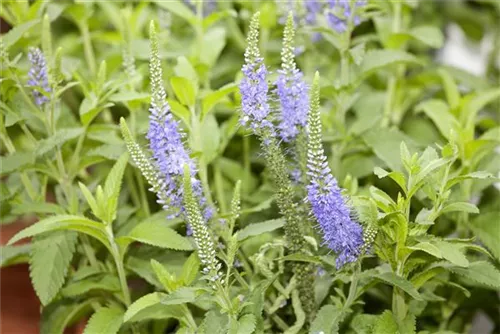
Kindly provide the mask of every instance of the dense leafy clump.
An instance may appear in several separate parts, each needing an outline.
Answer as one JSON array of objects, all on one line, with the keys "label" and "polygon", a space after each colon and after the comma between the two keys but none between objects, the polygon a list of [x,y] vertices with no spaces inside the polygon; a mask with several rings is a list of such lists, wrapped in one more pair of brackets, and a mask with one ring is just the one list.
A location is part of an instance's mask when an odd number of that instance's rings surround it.
[{"label": "dense leafy clump", "polygon": [[32,284],[41,305],[40,333],[60,334],[77,322],[83,322],[85,333],[288,333],[419,334],[432,333],[499,333],[500,281],[500,57],[499,36],[500,6],[492,1],[218,1],[172,0],[145,2],[9,2],[1,5],[2,27],[8,27],[0,39],[1,223],[20,229],[2,248],[1,267],[27,263]]}]

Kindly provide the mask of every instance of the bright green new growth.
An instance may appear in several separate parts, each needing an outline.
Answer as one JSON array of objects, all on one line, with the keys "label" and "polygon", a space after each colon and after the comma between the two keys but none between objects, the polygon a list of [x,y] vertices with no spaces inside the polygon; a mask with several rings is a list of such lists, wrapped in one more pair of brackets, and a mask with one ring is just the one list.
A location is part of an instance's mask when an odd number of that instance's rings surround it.
[{"label": "bright green new growth", "polygon": [[256,12],[252,17],[250,24],[249,31],[247,39],[247,47],[244,56],[247,63],[255,63],[256,60],[260,58],[259,43],[260,18],[260,12]]},{"label": "bright green new growth", "polygon": [[292,74],[296,67],[294,51],[294,40],[295,34],[293,13],[290,12],[287,19],[286,25],[284,30],[283,45],[281,53],[282,68],[286,73],[287,75]]},{"label": "bright green new growth", "polygon": [[241,180],[238,180],[234,188],[233,195],[231,202],[231,218],[232,220],[236,220],[239,216],[241,208]]},{"label": "bright green new growth", "polygon": [[151,97],[151,104],[158,108],[162,108],[165,103],[166,99],[166,93],[163,84],[163,73],[159,53],[158,39],[155,26],[154,21],[151,21],[150,26],[150,40],[151,46],[150,69],[150,75],[152,96]]},{"label": "bright green new growth", "polygon": [[310,166],[315,170],[321,170],[323,161],[324,151],[322,145],[322,127],[320,113],[320,108],[319,73],[316,71],[312,87],[310,107],[308,118],[308,139],[307,159]]},{"label": "bright green new growth", "polygon": [[120,128],[128,151],[134,162],[141,172],[141,173],[146,179],[148,183],[152,186],[151,191],[157,194],[159,201],[167,201],[168,199],[162,190],[161,183],[158,181],[162,179],[161,178],[159,172],[151,162],[151,161],[143,150],[135,141],[126,123],[125,119],[121,118],[120,121]]},{"label": "bright green new growth", "polygon": [[217,282],[222,285],[224,281],[220,272],[221,265],[217,259],[213,240],[207,225],[202,216],[198,201],[193,194],[193,191],[191,179],[192,177],[188,165],[184,165],[184,206],[187,222],[190,224],[198,253],[201,262],[204,267],[203,272],[213,284],[214,289]]}]

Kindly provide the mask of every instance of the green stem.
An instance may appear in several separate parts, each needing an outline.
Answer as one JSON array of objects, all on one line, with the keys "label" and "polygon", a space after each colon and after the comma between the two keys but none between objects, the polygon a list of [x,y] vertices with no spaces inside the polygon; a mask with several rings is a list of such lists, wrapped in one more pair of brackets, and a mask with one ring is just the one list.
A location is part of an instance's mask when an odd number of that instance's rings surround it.
[{"label": "green stem", "polygon": [[84,54],[91,73],[94,75],[96,72],[96,62],[94,53],[91,39],[87,22],[85,21],[79,24],[79,26],[83,41]]},{"label": "green stem", "polygon": [[[219,206],[222,213],[226,213],[227,212],[227,208],[224,190],[223,184],[223,180],[222,175],[219,164],[215,163],[213,166],[214,170],[214,179],[216,196],[218,203]],[[232,234],[232,231],[231,230],[229,236],[233,235]],[[232,225],[234,225],[234,221],[231,221]]]},{"label": "green stem", "polygon": [[111,224],[106,222],[102,222],[106,224],[106,231],[109,243],[110,242],[112,255],[115,262],[116,267],[119,278],[121,288],[124,300],[127,307],[131,305],[131,298],[130,293],[127,282],[123,262],[123,258],[120,253],[118,246],[115,241],[113,232]]}]

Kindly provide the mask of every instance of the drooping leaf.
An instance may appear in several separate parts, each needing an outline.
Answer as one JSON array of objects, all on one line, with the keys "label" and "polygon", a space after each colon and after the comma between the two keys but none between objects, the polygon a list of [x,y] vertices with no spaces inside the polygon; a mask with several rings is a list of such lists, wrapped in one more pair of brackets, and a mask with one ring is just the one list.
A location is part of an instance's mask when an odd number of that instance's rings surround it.
[{"label": "drooping leaf", "polygon": [[384,272],[386,273],[377,274],[373,276],[373,277],[393,286],[399,288],[415,299],[418,300],[422,300],[421,296],[415,287],[409,281],[402,277],[392,272]]},{"label": "drooping leaf", "polygon": [[120,307],[114,306],[109,307],[102,307],[97,310],[92,316],[89,320],[84,330],[83,334],[117,334],[123,322],[123,317],[124,311]]},{"label": "drooping leaf", "polygon": [[29,253],[30,255],[32,244],[22,244],[24,245],[4,246],[0,247],[0,268],[1,268],[20,263],[27,263],[29,260]]},{"label": "drooping leaf", "polygon": [[58,231],[36,238],[32,245],[32,250],[30,258],[30,276],[34,289],[42,304],[46,305],[52,301],[63,285],[67,274],[69,266],[76,248],[77,238],[77,234],[73,232],[63,231]]},{"label": "drooping leaf", "polygon": [[166,294],[155,292],[146,295],[140,298],[130,305],[124,316],[124,322],[138,322],[146,320],[156,319],[160,320],[161,319],[175,318],[183,321],[184,317],[184,312],[181,305],[165,305],[161,304],[161,300],[167,296]]},{"label": "drooping leaf", "polygon": [[297,334],[301,330],[305,323],[306,317],[306,315],[302,308],[302,307],[298,293],[299,292],[295,289],[292,293],[292,304],[294,312],[296,319],[294,324],[285,331],[284,330],[284,334]]},{"label": "drooping leaf", "polygon": [[433,122],[439,130],[444,138],[449,139],[453,131],[457,131],[460,125],[458,121],[455,117],[450,111],[449,108],[444,101],[436,99],[433,99],[422,102],[414,108],[418,112],[424,112]]},{"label": "drooping leaf", "polygon": [[75,303],[67,300],[63,300],[58,302],[52,303],[47,307],[43,308],[41,320],[40,334],[63,334],[66,327],[67,327],[75,321],[80,319],[92,311],[92,304],[99,301],[94,298],[90,298],[84,301]]},{"label": "drooping leaf", "polygon": [[110,248],[104,228],[104,225],[83,217],[71,215],[58,215],[44,219],[34,224],[19,232],[9,240],[8,245],[10,245],[22,239],[33,236],[52,231],[65,230],[69,230],[87,234],[95,238],[101,242],[107,247]]},{"label": "drooping leaf", "polygon": [[362,77],[367,77],[370,75],[383,68],[406,63],[415,64],[419,64],[420,62],[415,56],[411,54],[404,51],[398,50],[373,50],[366,54],[361,65],[361,69]]},{"label": "drooping leaf", "polygon": [[285,222],[283,219],[274,219],[259,223],[255,223],[247,226],[238,232],[238,241],[242,241],[249,237],[256,236],[264,233],[271,232],[284,226]]},{"label": "drooping leaf", "polygon": [[489,212],[481,215],[477,217],[471,221],[470,226],[474,233],[481,241],[492,253],[499,262],[500,260],[500,212]]},{"label": "drooping leaf", "polygon": [[202,118],[211,111],[213,107],[228,95],[238,90],[238,86],[234,83],[229,84],[224,86],[215,91],[208,94],[203,98],[202,103]]},{"label": "drooping leaf", "polygon": [[198,288],[190,287],[183,287],[165,296],[161,300],[162,305],[176,305],[194,302],[202,289]]},{"label": "drooping leaf", "polygon": [[431,242],[439,249],[443,258],[460,267],[467,267],[469,264],[469,262],[463,253],[462,249],[463,245],[458,244],[440,240]]},{"label": "drooping leaf", "polygon": [[117,238],[117,242],[118,242],[126,247],[132,242],[136,241],[158,247],[177,250],[193,250],[192,246],[188,239],[180,235],[174,230],[161,223],[155,222],[145,222],[136,226],[128,235]]},{"label": "drooping leaf", "polygon": [[61,290],[61,294],[66,297],[74,297],[86,294],[90,291],[99,290],[113,292],[117,292],[121,290],[120,283],[117,276],[109,274],[99,274],[76,281],[70,282]]}]

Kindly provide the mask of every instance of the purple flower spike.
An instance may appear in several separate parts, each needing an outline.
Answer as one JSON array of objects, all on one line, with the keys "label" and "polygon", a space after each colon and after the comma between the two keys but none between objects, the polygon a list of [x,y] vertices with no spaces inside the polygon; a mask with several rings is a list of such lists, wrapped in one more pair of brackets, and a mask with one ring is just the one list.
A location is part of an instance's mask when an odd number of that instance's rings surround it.
[{"label": "purple flower spike", "polygon": [[307,115],[309,104],[308,88],[303,79],[303,75],[301,71],[295,68],[290,72],[283,70],[279,71],[280,75],[276,83],[278,96],[281,104],[282,112],[280,115],[280,121],[279,128],[281,137],[285,142],[289,142],[294,139],[299,133],[301,128],[305,127],[307,120]]},{"label": "purple flower spike", "polygon": [[268,86],[267,79],[268,71],[260,54],[258,47],[259,23],[259,15],[257,12],[252,19],[250,26],[250,31],[248,37],[248,46],[245,52],[245,64],[242,69],[244,76],[239,86],[242,100],[241,104],[243,116],[241,122],[245,125],[249,125],[254,132],[258,132],[264,130],[272,130],[273,126],[271,122],[267,119],[271,111],[268,101]]},{"label": "purple flower spike", "polygon": [[322,146],[321,135],[321,125],[319,103],[319,76],[316,74],[312,90],[311,105],[308,121],[309,140],[308,147],[308,161],[307,163],[308,175],[310,181],[307,187],[308,195],[308,200],[311,206],[312,212],[322,232],[324,243],[337,254],[336,265],[339,269],[347,263],[355,261],[361,253],[361,248],[363,245],[363,231],[361,226],[351,218],[350,209],[347,205],[335,178],[332,175]]},{"label": "purple flower spike", "polygon": [[39,48],[30,48],[28,55],[28,58],[31,63],[31,67],[28,74],[29,78],[28,82],[28,86],[37,87],[33,89],[33,95],[35,99],[35,103],[39,106],[43,105],[45,103],[49,100],[42,92],[43,91],[46,93],[50,93],[51,91],[48,80],[48,71],[44,54],[42,52]]}]

